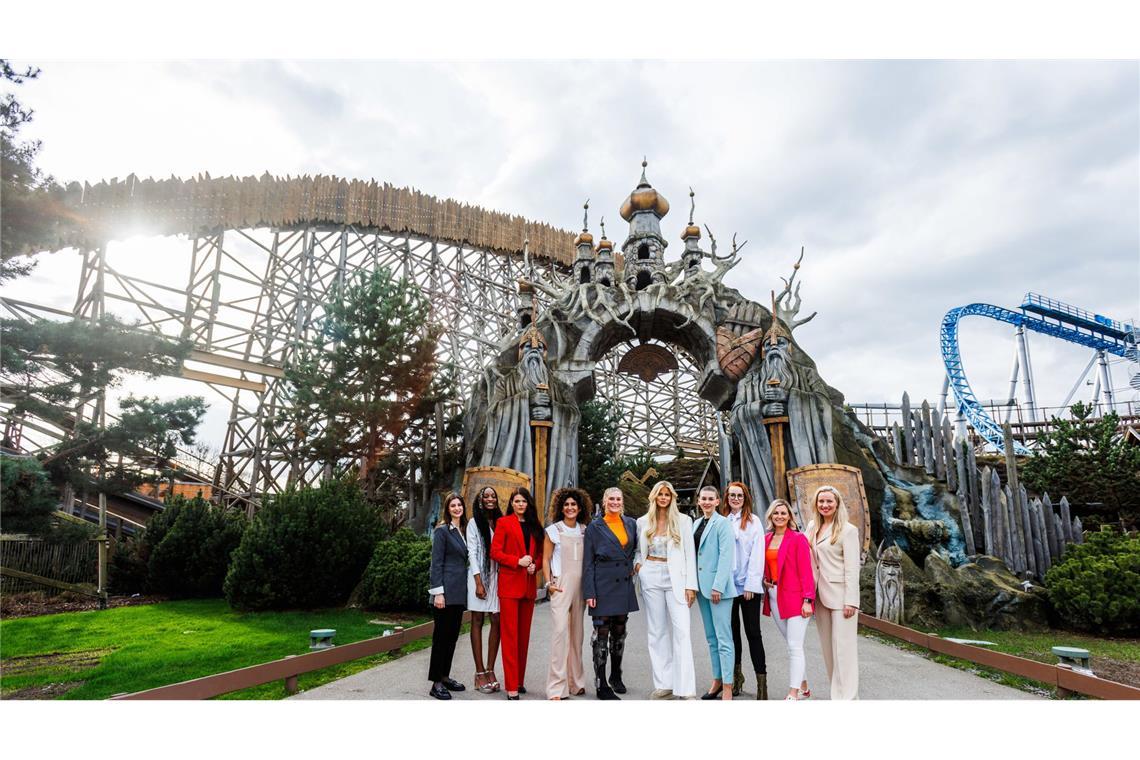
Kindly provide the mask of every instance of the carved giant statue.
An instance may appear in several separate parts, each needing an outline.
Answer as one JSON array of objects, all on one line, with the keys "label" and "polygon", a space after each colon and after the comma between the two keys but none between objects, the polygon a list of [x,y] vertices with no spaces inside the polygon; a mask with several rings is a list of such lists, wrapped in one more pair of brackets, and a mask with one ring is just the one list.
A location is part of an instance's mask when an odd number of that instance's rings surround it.
[{"label": "carved giant statue", "polygon": [[[643,163],[642,179],[620,208],[630,230],[621,248],[621,271],[615,265],[614,245],[602,234],[596,246],[586,220],[575,242],[576,256],[568,283],[556,290],[534,281],[521,280],[517,333],[505,339],[469,398],[466,417],[467,465],[508,467],[530,475],[543,504],[554,489],[577,482],[578,404],[594,396],[594,365],[619,343],[655,339],[686,353],[699,369],[699,394],[721,412],[731,412],[732,445],[744,479],[754,491],[760,505],[780,494],[786,468],[834,461],[831,390],[823,383],[810,359],[793,343],[791,330],[811,319],[795,320],[799,305],[798,285],[793,293],[794,271],[770,311],[723,284],[724,275],[740,262],[743,245],[733,242],[731,253],[718,257],[716,241],[709,230],[711,253],[700,249],[701,229],[693,221],[694,203],[681,237],[684,247],[679,262],[665,263],[666,241],[659,226],[670,205],[646,180]],[[642,358],[643,377],[657,345],[633,347],[627,357]],[[549,297],[549,306],[539,311],[536,290]],[[701,267],[704,259],[712,261],[712,272]]]}]

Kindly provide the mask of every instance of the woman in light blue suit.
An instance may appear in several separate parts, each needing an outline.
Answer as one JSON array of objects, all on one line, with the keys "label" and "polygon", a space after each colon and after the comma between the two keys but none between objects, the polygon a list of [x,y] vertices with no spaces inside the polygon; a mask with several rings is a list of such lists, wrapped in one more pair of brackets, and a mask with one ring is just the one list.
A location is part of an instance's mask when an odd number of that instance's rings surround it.
[{"label": "woman in light blue suit", "polygon": [[732,700],[732,682],[725,683],[725,675],[731,677],[734,667],[734,648],[731,629],[732,611],[732,600],[737,594],[733,573],[735,562],[735,538],[731,522],[716,511],[720,501],[718,490],[712,486],[704,486],[699,493],[698,502],[702,515],[695,523],[694,538],[697,549],[698,600],[709,648],[714,682],[709,691],[700,698]]}]

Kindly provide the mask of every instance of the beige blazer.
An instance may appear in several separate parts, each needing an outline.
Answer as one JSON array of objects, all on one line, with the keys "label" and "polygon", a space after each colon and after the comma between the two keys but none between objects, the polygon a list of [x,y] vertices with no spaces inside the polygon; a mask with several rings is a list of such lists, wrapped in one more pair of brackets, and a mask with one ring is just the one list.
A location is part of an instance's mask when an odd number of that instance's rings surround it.
[{"label": "beige blazer", "polygon": [[[671,541],[667,543],[667,564],[672,588],[676,601],[681,604],[686,604],[685,590],[699,591],[696,566],[696,555],[691,518],[683,514],[678,514],[681,536],[681,546],[675,546]],[[637,549],[634,564],[645,565],[649,550],[649,544],[645,536],[649,523],[650,513],[637,518]]]},{"label": "beige blazer", "polygon": [[[840,609],[845,606],[859,607],[860,601],[859,585],[860,553],[858,529],[849,522],[844,528],[840,540],[832,545],[829,534],[811,542],[812,567],[817,583],[817,599],[821,605],[830,609]],[[810,535],[814,524],[813,520],[806,532]]]}]

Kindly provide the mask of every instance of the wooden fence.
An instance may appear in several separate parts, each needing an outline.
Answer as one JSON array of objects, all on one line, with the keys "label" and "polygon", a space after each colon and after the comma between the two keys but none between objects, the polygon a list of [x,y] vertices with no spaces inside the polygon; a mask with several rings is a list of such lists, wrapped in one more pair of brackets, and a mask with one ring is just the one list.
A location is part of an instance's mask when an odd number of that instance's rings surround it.
[{"label": "wooden fence", "polygon": [[[432,634],[435,623],[428,622],[417,626],[390,634],[283,659],[130,694],[112,696],[111,700],[193,700],[208,699],[228,693],[281,680],[289,694],[296,693],[298,675],[395,650]],[[465,612],[463,622],[470,621],[470,612]]]},{"label": "wooden fence", "polygon": [[929,650],[1004,672],[1041,682],[1056,689],[1058,696],[1065,697],[1077,693],[1101,699],[1116,700],[1140,700],[1140,689],[1075,671],[1066,665],[1044,663],[991,650],[946,640],[939,637],[860,613],[859,624],[865,627]]},{"label": "wooden fence", "polygon": [[1082,526],[1079,518],[1071,516],[1067,497],[1054,506],[1049,495],[1029,500],[1026,490],[1014,478],[1003,487],[997,472],[988,466],[979,470],[973,448],[968,441],[958,439],[948,416],[933,411],[929,402],[924,400],[919,408],[912,408],[908,394],[904,393],[902,399],[902,424],[894,423],[891,428],[889,443],[898,462],[903,465],[922,469],[928,475],[944,483],[958,498],[963,536],[967,555],[983,553],[1002,559],[1016,575],[1040,579],[1060,557],[1066,544],[1082,542]]},{"label": "wooden fence", "polygon": [[22,534],[0,535],[0,590],[7,594],[31,590],[70,591],[90,595],[96,594],[98,542],[92,540],[60,542],[48,542],[41,538]]}]

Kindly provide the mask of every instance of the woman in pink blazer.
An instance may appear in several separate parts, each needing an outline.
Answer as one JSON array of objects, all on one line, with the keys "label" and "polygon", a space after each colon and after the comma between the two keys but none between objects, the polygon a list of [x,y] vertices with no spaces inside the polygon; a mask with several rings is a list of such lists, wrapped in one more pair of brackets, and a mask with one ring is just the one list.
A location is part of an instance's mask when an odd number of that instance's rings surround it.
[{"label": "woman in pink blazer", "polygon": [[[764,594],[763,614],[771,616],[788,645],[789,657],[789,691],[784,699],[795,700],[809,698],[810,692],[805,677],[804,637],[814,608],[815,584],[809,543],[803,534],[799,532],[789,504],[784,499],[776,499],[768,508],[765,518],[769,531],[763,537],[763,562],[751,563],[746,589]],[[761,539],[758,535],[752,556],[759,556]]]}]

